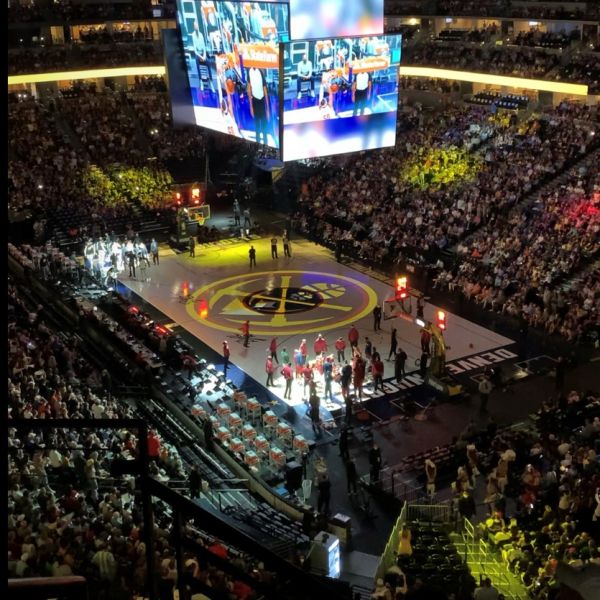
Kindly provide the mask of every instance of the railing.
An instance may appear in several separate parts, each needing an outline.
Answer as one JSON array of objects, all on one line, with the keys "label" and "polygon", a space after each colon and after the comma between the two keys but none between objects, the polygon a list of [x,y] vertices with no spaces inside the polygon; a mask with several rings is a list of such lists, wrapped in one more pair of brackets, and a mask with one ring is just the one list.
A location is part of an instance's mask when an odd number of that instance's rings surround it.
[{"label": "railing", "polygon": [[397,520],[393,528],[383,553],[382,554],[379,561],[374,578],[375,582],[378,578],[383,578],[385,573],[395,562],[396,549],[397,549],[399,542],[400,532],[406,520],[407,508],[407,503],[405,502],[400,512]]},{"label": "railing", "polygon": [[434,504],[408,504],[406,516],[407,521],[426,521],[440,523],[450,523],[452,519],[452,510],[450,502],[446,503]]},{"label": "railing", "polygon": [[489,577],[496,588],[508,598],[515,600],[523,600],[528,597],[526,591],[515,576],[510,572],[508,564],[504,561],[498,552],[484,539],[478,537],[477,529],[468,519],[464,517],[462,538],[465,546],[464,551],[464,559],[474,576],[478,575]]},{"label": "railing", "polygon": [[[381,470],[380,477],[378,484],[378,488],[382,491],[389,494],[403,502],[415,502],[425,497],[425,491],[423,487],[418,485],[415,480],[406,481],[402,477],[406,475],[406,471],[401,468],[387,467]],[[370,483],[369,479],[367,475],[364,479],[366,485]]]},{"label": "railing", "polygon": [[8,579],[8,589],[6,598],[11,599],[45,600],[46,599],[59,597],[63,600],[71,599],[76,600],[87,600],[88,596],[87,583],[86,578],[79,576],[70,576],[66,577],[39,577],[16,579]]}]

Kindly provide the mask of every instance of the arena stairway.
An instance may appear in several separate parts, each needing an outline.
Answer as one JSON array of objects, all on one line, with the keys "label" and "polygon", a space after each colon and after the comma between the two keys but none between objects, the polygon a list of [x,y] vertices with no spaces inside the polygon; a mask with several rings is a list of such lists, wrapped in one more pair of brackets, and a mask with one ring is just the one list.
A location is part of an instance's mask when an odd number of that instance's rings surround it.
[{"label": "arena stairway", "polygon": [[86,149],[78,135],[75,132],[66,117],[58,109],[52,112],[54,123],[57,131],[63,135],[68,146],[70,146],[80,154],[85,155],[86,153]]},{"label": "arena stairway", "polygon": [[578,285],[593,272],[600,270],[600,257],[595,256],[590,258],[586,265],[585,265],[569,279],[565,281],[559,286],[562,290],[567,292],[573,287]]},{"label": "arena stairway", "polygon": [[131,104],[131,99],[126,95],[126,102],[122,103],[122,108],[134,125],[134,133],[137,146],[146,154],[147,158],[154,156],[154,151],[138,117],[137,113]]}]

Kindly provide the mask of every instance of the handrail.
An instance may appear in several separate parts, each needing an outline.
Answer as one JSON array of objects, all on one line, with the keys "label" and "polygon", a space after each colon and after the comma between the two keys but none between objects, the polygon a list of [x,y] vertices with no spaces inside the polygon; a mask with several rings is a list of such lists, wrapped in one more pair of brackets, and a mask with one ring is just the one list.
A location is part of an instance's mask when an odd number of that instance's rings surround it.
[{"label": "handrail", "polygon": [[85,578],[81,576],[66,576],[62,577],[37,577],[13,579],[8,579],[8,591],[7,598],[21,599],[25,597],[29,600],[40,600],[57,597],[65,598],[72,598],[75,600],[87,600],[88,596],[87,586],[87,582]]}]

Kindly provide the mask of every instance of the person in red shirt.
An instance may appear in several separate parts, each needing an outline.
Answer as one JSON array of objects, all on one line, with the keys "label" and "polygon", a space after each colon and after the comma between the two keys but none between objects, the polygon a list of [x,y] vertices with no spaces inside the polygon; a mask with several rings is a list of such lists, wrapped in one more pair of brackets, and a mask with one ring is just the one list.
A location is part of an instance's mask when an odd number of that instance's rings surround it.
[{"label": "person in red shirt", "polygon": [[247,600],[252,593],[252,589],[248,585],[243,582],[239,580],[234,580],[232,592],[236,596],[238,600]]},{"label": "person in red shirt", "polygon": [[266,387],[272,386],[274,385],[273,378],[273,374],[275,369],[272,357],[269,355],[266,360],[265,368],[267,375]]},{"label": "person in red shirt", "polygon": [[304,358],[304,362],[306,365],[308,352],[307,348],[307,344],[306,339],[303,339],[299,347],[300,352]]},{"label": "person in red shirt", "polygon": [[327,341],[323,338],[322,334],[318,334],[318,335],[314,343],[314,349],[315,355],[319,356],[318,355],[327,351],[328,347]]},{"label": "person in red shirt", "polygon": [[249,320],[246,320],[243,324],[240,330],[244,339],[244,347],[248,347],[248,345],[250,334],[250,329]]},{"label": "person in red shirt", "polygon": [[215,541],[206,549],[210,552],[219,557],[223,559],[228,559],[228,553],[226,547],[219,542]]},{"label": "person in red shirt", "polygon": [[352,325],[349,331],[348,335],[348,339],[352,348],[354,348],[358,346],[359,337],[359,333],[355,326],[353,325]]},{"label": "person in red shirt", "polygon": [[293,378],[293,373],[290,362],[282,367],[281,373],[285,380],[286,386],[284,394],[284,399],[291,399],[291,395]]},{"label": "person in red shirt", "polygon": [[306,395],[306,389],[308,385],[310,391],[310,386],[313,381],[313,371],[312,366],[308,362],[305,367],[302,369],[302,373],[304,381],[303,392],[303,399]]},{"label": "person in red shirt", "polygon": [[346,344],[342,337],[340,337],[336,340],[335,345],[335,346],[337,353],[337,358],[338,362],[343,363],[345,360],[345,352]]},{"label": "person in red shirt", "polygon": [[365,361],[359,353],[356,353],[353,362],[353,383],[355,391],[358,395],[359,400],[362,400],[362,390],[364,382],[366,371],[366,365]]},{"label": "person in red shirt", "polygon": [[151,460],[158,460],[160,452],[160,440],[154,430],[150,430],[147,437],[148,455]]},{"label": "person in red shirt", "polygon": [[279,365],[279,363],[277,355],[277,346],[278,346],[276,337],[272,337],[269,348],[271,358]]},{"label": "person in red shirt", "polygon": [[377,391],[380,387],[383,392],[383,384],[384,364],[380,358],[378,354],[372,361],[371,369],[374,385],[374,391]]}]

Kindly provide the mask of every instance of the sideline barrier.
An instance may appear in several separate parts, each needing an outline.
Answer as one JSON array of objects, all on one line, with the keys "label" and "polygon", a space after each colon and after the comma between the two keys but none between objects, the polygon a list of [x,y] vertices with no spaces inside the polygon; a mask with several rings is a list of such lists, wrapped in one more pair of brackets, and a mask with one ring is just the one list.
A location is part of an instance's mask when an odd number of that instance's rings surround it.
[{"label": "sideline barrier", "polygon": [[416,521],[426,521],[430,522],[443,523],[447,524],[451,522],[452,516],[452,512],[450,503],[440,504],[409,504],[407,512],[407,521],[411,522]]}]

